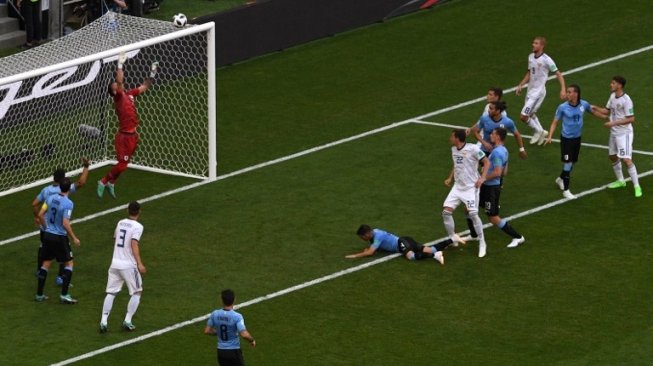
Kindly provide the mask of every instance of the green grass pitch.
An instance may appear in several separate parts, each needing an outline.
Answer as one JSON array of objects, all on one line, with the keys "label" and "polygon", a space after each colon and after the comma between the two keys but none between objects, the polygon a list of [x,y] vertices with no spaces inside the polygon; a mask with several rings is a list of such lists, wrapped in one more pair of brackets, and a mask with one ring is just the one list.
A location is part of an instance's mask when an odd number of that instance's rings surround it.
[{"label": "green grass pitch", "polygon": [[[243,308],[247,326],[257,340],[258,348],[243,347],[248,365],[645,365],[653,360],[652,226],[653,180],[649,175],[641,180],[645,197],[635,200],[630,183],[626,190],[601,190],[511,221],[528,239],[522,248],[505,249],[509,237],[494,228],[487,228],[488,256],[478,260],[475,245],[445,251],[446,265],[393,259],[347,275]],[[306,155],[143,204],[142,256],[148,269],[141,306],[135,317],[136,333],[119,330],[128,297],[124,292],[116,299],[107,334],[97,332],[115,223],[125,215],[118,211],[73,226],[83,245],[77,251],[73,293],[81,302],[74,306],[34,302],[36,236],[0,246],[2,288],[0,328],[0,364],[5,365],[43,365],[59,362],[209,313],[218,305],[219,289],[232,287],[240,303],[374,260],[347,261],[344,256],[365,246],[353,233],[363,222],[428,241],[445,236],[439,212],[448,190],[442,183],[451,166],[447,139],[451,128],[409,123]],[[371,26],[227,68],[218,70],[218,120],[219,174],[224,174],[483,96],[489,86],[513,87],[523,76],[533,35],[548,37],[547,51],[564,71],[650,45],[653,34],[649,5],[643,1],[599,3],[592,1],[506,1],[458,0],[430,10]],[[624,74],[636,111],[634,159],[641,174],[653,171],[653,101],[652,50],[567,76],[567,83],[581,84],[583,98],[601,106],[608,100],[610,76]],[[215,338],[201,334],[201,322],[80,361],[77,365],[188,365],[215,364]],[[519,215],[562,198],[553,181],[560,171],[559,146],[527,147],[529,160],[519,161],[514,141],[508,137],[511,165],[502,198],[502,216]],[[94,198],[94,183],[106,170],[92,171],[88,186],[73,197],[78,218],[196,182],[189,179],[128,170],[117,185],[118,200]],[[614,180],[605,148],[584,146],[572,176],[572,193],[582,193]],[[36,189],[0,198],[1,241],[34,230],[28,207]],[[439,124],[470,125],[479,117],[483,102],[424,119]],[[605,146],[608,133],[599,120],[587,116],[582,141]],[[559,103],[557,81],[552,80],[539,118],[547,128]],[[509,115],[516,120],[523,98],[506,94]],[[45,292],[53,297],[58,293],[50,277]],[[466,229],[460,213],[456,212],[457,229]],[[522,133],[531,132],[519,122]]]}]

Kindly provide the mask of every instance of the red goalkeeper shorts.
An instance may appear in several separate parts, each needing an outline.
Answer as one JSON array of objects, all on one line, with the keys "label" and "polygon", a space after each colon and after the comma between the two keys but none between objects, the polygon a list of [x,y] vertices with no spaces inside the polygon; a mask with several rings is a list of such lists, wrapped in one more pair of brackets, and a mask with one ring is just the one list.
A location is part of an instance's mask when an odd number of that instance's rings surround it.
[{"label": "red goalkeeper shorts", "polygon": [[115,137],[115,143],[116,157],[118,162],[129,162],[137,148],[139,140],[139,136],[138,133],[126,133],[118,132]]}]

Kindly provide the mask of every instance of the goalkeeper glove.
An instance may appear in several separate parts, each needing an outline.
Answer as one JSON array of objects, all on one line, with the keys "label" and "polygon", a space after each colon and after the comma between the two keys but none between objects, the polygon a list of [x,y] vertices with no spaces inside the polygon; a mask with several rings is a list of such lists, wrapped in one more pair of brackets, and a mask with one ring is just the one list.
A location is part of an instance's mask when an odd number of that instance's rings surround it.
[{"label": "goalkeeper glove", "polygon": [[118,69],[122,69],[125,62],[126,62],[127,58],[127,57],[126,53],[122,52],[121,52],[118,59],[118,63],[117,67]]},{"label": "goalkeeper glove", "polygon": [[155,78],[157,72],[158,66],[158,62],[153,62],[151,65],[150,79],[151,78]]}]

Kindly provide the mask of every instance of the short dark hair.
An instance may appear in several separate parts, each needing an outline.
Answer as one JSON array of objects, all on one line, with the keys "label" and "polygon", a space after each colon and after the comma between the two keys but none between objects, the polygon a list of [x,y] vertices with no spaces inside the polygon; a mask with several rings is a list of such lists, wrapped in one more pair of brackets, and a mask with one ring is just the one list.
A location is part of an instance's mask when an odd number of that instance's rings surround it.
[{"label": "short dark hair", "polygon": [[580,85],[574,84],[570,84],[572,85],[568,85],[567,88],[570,88],[574,90],[578,95],[578,99],[580,102],[581,96],[581,90],[579,86]]},{"label": "short dark hair", "polygon": [[454,135],[459,141],[464,142],[466,141],[466,133],[465,129],[454,129],[453,132]]},{"label": "short dark hair", "polygon": [[372,229],[369,225],[363,224],[361,224],[356,233],[359,236],[365,235],[366,234],[371,231],[372,231]]},{"label": "short dark hair", "polygon": [[505,101],[501,101],[502,100],[498,101],[492,102],[490,104],[494,105],[496,109],[497,109],[501,112],[505,111],[507,109],[507,105]]},{"label": "short dark hair", "polygon": [[493,130],[499,137],[500,137],[501,141],[505,141],[505,139],[507,135],[507,131],[505,128],[501,127],[498,127]]},{"label": "short dark hair", "polygon": [[63,177],[59,182],[60,191],[63,193],[65,193],[69,192],[70,189],[72,184],[70,179],[66,177]]},{"label": "short dark hair", "polygon": [[233,290],[229,289],[226,289],[221,292],[221,296],[222,302],[224,306],[231,306],[234,304],[235,298],[235,294]]},{"label": "short dark hair", "polygon": [[65,170],[62,168],[60,167],[56,169],[53,174],[53,181],[60,184],[63,178],[65,178],[65,174],[66,174]]},{"label": "short dark hair", "polygon": [[503,95],[503,89],[498,87],[491,87],[487,90],[490,91],[491,91],[496,95],[497,95],[499,99],[501,99]]},{"label": "short dark hair", "polygon": [[623,76],[617,75],[613,77],[612,80],[615,81],[624,87],[626,86],[626,80]]},{"label": "short dark hair", "polygon": [[128,206],[128,211],[130,215],[134,216],[139,214],[141,206],[140,206],[139,202],[135,201],[131,201]]}]

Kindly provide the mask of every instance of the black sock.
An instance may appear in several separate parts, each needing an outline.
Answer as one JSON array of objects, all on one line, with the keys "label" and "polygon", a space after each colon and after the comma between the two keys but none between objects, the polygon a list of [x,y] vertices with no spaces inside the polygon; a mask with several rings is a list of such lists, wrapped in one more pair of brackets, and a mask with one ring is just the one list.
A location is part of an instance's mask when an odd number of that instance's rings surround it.
[{"label": "black sock", "polygon": [[66,267],[64,263],[60,263],[59,266],[58,276],[61,277],[63,277],[65,269],[65,267]]},{"label": "black sock", "polygon": [[560,177],[563,181],[564,186],[564,190],[569,190],[570,182],[570,172],[566,171],[563,170],[560,176]]},{"label": "black sock", "polygon": [[417,252],[415,252],[415,260],[419,260],[430,257],[431,255],[431,253]]},{"label": "black sock", "polygon": [[39,271],[37,275],[38,279],[37,284],[38,282],[37,291],[37,295],[42,296],[43,294],[44,288],[48,273],[48,271],[42,268],[39,268]]},{"label": "black sock", "polygon": [[471,237],[476,238],[478,235],[475,230],[474,225],[472,220],[468,217],[466,220],[470,234]]},{"label": "black sock", "polygon": [[[454,242],[450,239],[445,239],[447,240],[444,240],[435,244],[434,247],[435,248],[439,251],[441,251],[443,250],[451,244]],[[472,220],[467,219],[470,221]]]},{"label": "black sock", "polygon": [[65,296],[66,295],[68,294],[69,286],[71,281],[72,275],[72,269],[64,269],[62,277],[63,277],[63,282],[61,294]]},{"label": "black sock", "polygon": [[37,263],[36,274],[38,277],[39,273],[39,272],[43,264],[43,261],[41,255],[41,247],[39,247],[37,255]]},{"label": "black sock", "polygon": [[505,225],[501,230],[503,231],[507,234],[513,238],[520,238],[522,237],[516,230],[515,231],[507,221]]}]

